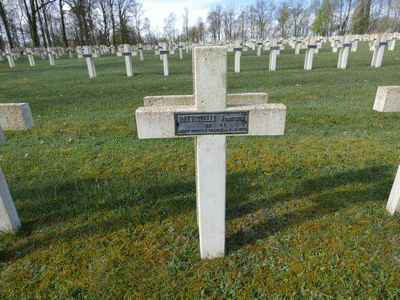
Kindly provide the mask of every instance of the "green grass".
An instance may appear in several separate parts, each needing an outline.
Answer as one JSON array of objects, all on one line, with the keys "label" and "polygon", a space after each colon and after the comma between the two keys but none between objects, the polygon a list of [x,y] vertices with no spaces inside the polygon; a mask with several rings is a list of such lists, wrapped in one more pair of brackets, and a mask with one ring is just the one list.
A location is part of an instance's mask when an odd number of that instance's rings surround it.
[{"label": "green grass", "polygon": [[336,69],[338,53],[333,53],[327,44],[314,56],[313,71],[303,71],[304,49],[299,56],[287,46],[277,58],[277,72],[268,72],[268,54],[257,58],[255,50],[242,53],[241,73],[234,74],[233,52],[228,55],[228,93],[267,92],[271,103],[284,103],[287,107],[285,135],[273,137],[228,137],[227,157],[226,257],[210,260],[200,260],[196,212],[195,169],[193,138],[158,140],[138,140],[134,112],[142,104],[144,95],[192,94],[191,54],[185,54],[181,61],[178,54],[169,57],[170,76],[163,77],[162,61],[150,52],[145,52],[145,61],[133,58],[134,77],[127,77],[123,58],[107,54],[95,60],[98,78],[89,78],[85,60],[72,59],[66,54],[53,65],[36,57],[36,67],[30,67],[26,57],[21,57],[12,70],[6,61],[0,62],[0,102],[29,102],[36,126],[27,131],[4,132],[8,143],[0,148],[0,162],[23,226],[17,234],[3,234],[0,238],[0,299],[338,299],[398,299],[400,295],[400,215],[391,216],[384,210],[399,161],[400,113],[380,113],[372,110],[376,89],[382,85],[398,85],[400,50],[385,51],[382,68],[370,68],[372,54],[365,43],[360,43],[358,52],[350,53],[347,70]]}]

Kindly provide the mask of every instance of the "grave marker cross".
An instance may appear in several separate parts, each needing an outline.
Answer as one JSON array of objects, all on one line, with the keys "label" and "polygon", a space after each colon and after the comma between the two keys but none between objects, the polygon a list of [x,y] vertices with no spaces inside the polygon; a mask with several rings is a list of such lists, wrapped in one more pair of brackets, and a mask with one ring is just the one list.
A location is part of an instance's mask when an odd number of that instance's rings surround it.
[{"label": "grave marker cross", "polygon": [[253,94],[248,94],[240,99],[246,99],[245,104],[227,105],[226,81],[227,77],[227,49],[219,46],[197,46],[193,51],[194,105],[188,105],[187,101],[183,101],[179,105],[179,98],[188,98],[184,96],[169,96],[169,99],[176,98],[172,106],[159,106],[141,107],[137,109],[136,114],[137,129],[139,138],[168,138],[190,136],[196,137],[196,180],[197,220],[199,228],[201,258],[209,258],[223,256],[225,251],[225,209],[226,165],[226,135],[232,135],[237,132],[241,135],[282,135],[284,130],[286,107],[282,104],[253,104]]}]

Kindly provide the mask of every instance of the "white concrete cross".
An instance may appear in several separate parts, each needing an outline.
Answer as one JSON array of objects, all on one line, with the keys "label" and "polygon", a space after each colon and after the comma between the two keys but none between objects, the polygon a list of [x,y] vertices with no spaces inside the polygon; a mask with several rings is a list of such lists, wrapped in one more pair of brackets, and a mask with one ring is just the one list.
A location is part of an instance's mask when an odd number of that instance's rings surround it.
[{"label": "white concrete cross", "polygon": [[35,66],[35,62],[34,57],[33,58],[34,53],[31,48],[26,48],[24,54],[27,55],[28,59],[29,62],[31,67]]},{"label": "white concrete cross", "polygon": [[181,60],[183,59],[183,55],[182,52],[184,47],[182,43],[180,43],[178,47],[179,51],[179,55]]},{"label": "white concrete cross", "polygon": [[47,49],[47,53],[49,60],[50,65],[54,66],[55,65],[54,54],[53,56],[53,51],[49,46]]},{"label": "white concrete cross", "polygon": [[[231,95],[227,96],[226,90],[227,68],[227,48],[218,46],[198,46],[193,48],[193,65],[194,95],[149,97],[145,97],[145,105],[153,105],[136,109],[136,120],[139,139],[156,138],[196,137],[196,181],[197,215],[200,237],[200,250],[202,259],[223,256],[225,252],[225,211],[226,177],[226,135],[282,135],[284,131],[286,108],[283,104],[274,104],[260,103],[260,94]],[[164,105],[166,101],[171,101],[171,105]]]},{"label": "white concrete cross", "polygon": [[143,46],[140,42],[138,45],[138,49],[141,62],[142,61],[144,60],[143,49],[144,51]]},{"label": "white concrete cross", "polygon": [[235,47],[234,45],[233,51],[235,51],[235,62],[234,60],[235,68],[235,73],[240,73],[240,63],[241,53],[242,51],[246,51],[248,50],[247,47],[243,47],[241,44],[241,41],[237,40],[235,42]]},{"label": "white concrete cross", "polygon": [[371,49],[373,49],[373,55],[371,63],[371,67],[381,67],[382,62],[384,53],[385,46],[389,45],[388,44],[386,40],[386,36],[387,35],[383,34],[381,35],[377,35],[377,38],[373,41],[370,44]]},{"label": "white concrete cross", "polygon": [[317,46],[315,43],[315,37],[308,37],[307,44],[305,45],[306,51],[304,67],[305,70],[310,70],[312,69],[313,59],[313,55],[316,48],[317,50]]},{"label": "white concrete cross", "polygon": [[302,49],[302,46],[304,42],[303,39],[300,38],[300,39],[295,40],[294,43],[295,53],[296,55],[300,54],[300,49]]},{"label": "white concrete cross", "polygon": [[263,47],[264,44],[262,40],[258,40],[257,43],[257,56],[261,56],[261,51]]},{"label": "white concrete cross", "polygon": [[346,69],[347,65],[349,50],[352,46],[351,41],[351,35],[345,35],[345,36],[340,38],[342,38],[343,42],[340,44],[336,46],[340,48],[337,66],[337,68],[342,69]]},{"label": "white concrete cross", "polygon": [[90,78],[97,77],[96,68],[95,69],[94,58],[100,57],[99,56],[99,54],[95,53],[94,52],[92,47],[90,46],[83,46],[82,55],[82,57],[86,59],[89,75]]},{"label": "white concrete cross", "polygon": [[332,52],[335,53],[337,52],[339,47],[338,47],[342,42],[340,36],[336,36],[338,35],[330,37],[331,46],[332,48]]},{"label": "white concrete cross", "polygon": [[395,47],[396,40],[400,38],[400,34],[398,33],[393,33],[389,35],[388,42],[389,42],[388,49],[389,51],[393,51]]},{"label": "white concrete cross", "polygon": [[163,42],[162,45],[162,49],[159,50],[160,57],[163,61],[163,64],[164,76],[168,76],[169,75],[168,60],[168,55],[170,52],[168,49],[167,43],[165,42]]},{"label": "white concrete cross", "polygon": [[270,50],[269,66],[269,70],[271,71],[275,71],[276,69],[276,63],[277,55],[281,54],[279,53],[281,52],[279,51],[284,49],[284,47],[282,44],[278,45],[278,39],[276,38],[272,38],[270,42],[270,45],[265,47],[266,50]]},{"label": "white concrete cross", "polygon": [[[378,88],[374,104],[373,109],[380,112],[400,112],[400,86],[380,86]],[[400,165],[399,165],[392,187],[388,200],[386,208],[390,214],[394,214],[396,212],[400,212]]]},{"label": "white concrete cross", "polygon": [[15,62],[14,60],[12,51],[8,48],[5,49],[5,54],[7,58],[9,65],[11,68],[15,68]]},{"label": "white concrete cross", "polygon": [[38,56],[42,58],[42,60],[45,60],[46,59],[45,54],[45,50],[44,50],[41,48],[35,48],[35,51]]},{"label": "white concrete cross", "polygon": [[73,52],[72,54],[73,50],[71,47],[69,47],[65,50],[68,52],[71,59],[73,58]]},{"label": "white concrete cross", "polygon": [[120,45],[118,48],[117,56],[124,56],[126,65],[127,75],[128,77],[133,76],[132,61],[131,56],[137,56],[137,54],[135,51],[131,51],[131,46],[128,44],[122,44],[124,45]]},{"label": "white concrete cross", "polygon": [[352,43],[351,52],[356,52],[358,47],[358,42],[363,39],[362,38],[360,35],[353,35],[351,41]]},{"label": "white concrete cross", "polygon": [[[31,128],[33,125],[33,120],[28,103],[8,103],[6,104],[0,104],[0,127],[4,130],[25,130]],[[0,234],[3,232],[16,232],[21,225],[17,212],[10,193],[3,173],[0,166]],[[3,142],[5,143],[5,138]]]}]

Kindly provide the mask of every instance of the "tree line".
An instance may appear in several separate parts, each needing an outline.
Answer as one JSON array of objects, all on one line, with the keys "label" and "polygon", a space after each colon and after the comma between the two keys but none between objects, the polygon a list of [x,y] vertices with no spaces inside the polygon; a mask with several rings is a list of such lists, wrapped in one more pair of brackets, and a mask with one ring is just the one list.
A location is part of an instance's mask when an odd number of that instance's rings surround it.
[{"label": "tree line", "polygon": [[0,49],[22,47],[42,47],[92,45],[96,44],[109,45],[148,43],[153,44],[160,41],[197,43],[201,41],[212,42],[252,39],[264,39],[268,37],[278,37],[289,38],[293,36],[308,36],[313,34],[327,36],[335,34],[342,35],[349,33],[362,34],[400,31],[400,0],[312,0],[310,4],[301,0],[286,0],[277,4],[272,0],[258,0],[253,4],[238,6],[234,4],[214,6],[208,13],[206,19],[198,18],[193,26],[189,26],[190,12],[186,7],[184,11],[182,25],[177,24],[178,17],[172,11],[165,20],[162,29],[152,27],[150,20],[146,17],[142,4],[134,0],[0,0]]}]

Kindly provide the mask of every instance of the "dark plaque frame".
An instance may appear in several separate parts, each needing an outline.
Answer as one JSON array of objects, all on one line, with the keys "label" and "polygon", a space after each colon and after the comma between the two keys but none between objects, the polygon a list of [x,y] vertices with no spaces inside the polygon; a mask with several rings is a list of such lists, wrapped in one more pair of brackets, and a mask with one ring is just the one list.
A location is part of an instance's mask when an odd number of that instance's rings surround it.
[{"label": "dark plaque frame", "polygon": [[249,115],[249,111],[239,111],[237,112],[205,112],[183,113],[174,113],[175,131],[175,136],[190,136],[203,135],[232,134],[248,134]]}]

